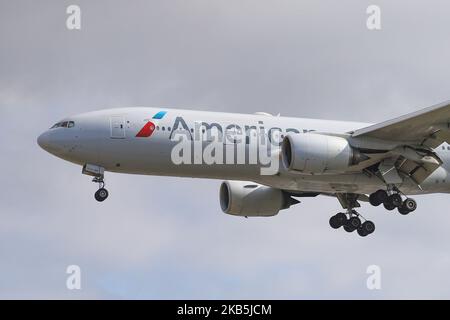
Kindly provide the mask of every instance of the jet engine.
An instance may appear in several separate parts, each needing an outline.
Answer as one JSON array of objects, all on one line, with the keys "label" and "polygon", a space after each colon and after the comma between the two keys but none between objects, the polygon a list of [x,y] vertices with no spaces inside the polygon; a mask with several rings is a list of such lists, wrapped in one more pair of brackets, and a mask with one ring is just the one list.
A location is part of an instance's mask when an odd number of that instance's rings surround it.
[{"label": "jet engine", "polygon": [[266,186],[251,182],[235,181],[225,181],[221,184],[220,191],[220,204],[223,212],[231,215],[244,216],[272,216],[277,215],[280,210],[286,209],[295,204],[300,202],[293,198],[287,193],[282,190]]},{"label": "jet engine", "polygon": [[283,139],[281,147],[281,154],[282,162],[288,170],[298,171],[305,174],[316,174],[339,173],[345,172],[351,165],[355,165],[364,160],[368,159],[368,157],[351,147],[346,138],[310,133],[300,133],[298,134],[289,134]]}]

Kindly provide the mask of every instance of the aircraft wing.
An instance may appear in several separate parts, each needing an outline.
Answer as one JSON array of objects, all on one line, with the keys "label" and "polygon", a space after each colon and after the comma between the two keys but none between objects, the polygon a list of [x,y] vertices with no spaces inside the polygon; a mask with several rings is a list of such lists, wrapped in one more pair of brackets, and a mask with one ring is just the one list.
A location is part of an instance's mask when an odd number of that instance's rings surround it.
[{"label": "aircraft wing", "polygon": [[391,147],[381,148],[388,152],[369,155],[371,159],[360,165],[365,166],[370,165],[373,163],[379,163],[377,174],[388,183],[401,182],[401,175],[406,175],[415,181],[418,185],[443,163],[436,153],[432,150],[444,142],[450,143],[450,100],[442,103],[393,119],[350,132],[351,138],[358,142],[362,147],[373,145],[374,140],[378,145],[393,146]]},{"label": "aircraft wing", "polygon": [[403,141],[418,145],[434,148],[444,142],[450,143],[450,100],[397,118],[356,130],[352,134],[352,138],[372,138],[391,141]]}]

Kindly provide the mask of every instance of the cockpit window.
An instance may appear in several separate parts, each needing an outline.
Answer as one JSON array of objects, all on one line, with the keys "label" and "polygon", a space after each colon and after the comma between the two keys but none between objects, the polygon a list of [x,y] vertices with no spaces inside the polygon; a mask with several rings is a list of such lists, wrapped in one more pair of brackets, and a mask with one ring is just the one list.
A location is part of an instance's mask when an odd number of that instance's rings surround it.
[{"label": "cockpit window", "polygon": [[52,126],[51,129],[60,128],[60,127],[67,128],[71,128],[75,126],[75,122],[73,121],[62,121],[64,122],[59,122]]}]

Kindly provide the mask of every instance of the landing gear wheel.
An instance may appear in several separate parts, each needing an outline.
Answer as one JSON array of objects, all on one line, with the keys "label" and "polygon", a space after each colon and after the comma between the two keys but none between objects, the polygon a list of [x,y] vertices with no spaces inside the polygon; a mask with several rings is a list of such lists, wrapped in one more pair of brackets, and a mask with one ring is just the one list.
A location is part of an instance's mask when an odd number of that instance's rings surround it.
[{"label": "landing gear wheel", "polygon": [[398,208],[398,212],[403,215],[406,215],[410,213],[410,212],[403,204],[402,206]]},{"label": "landing gear wheel", "polygon": [[336,215],[335,215],[331,217],[329,221],[330,226],[334,229],[337,229],[341,227],[341,224],[340,224]]},{"label": "landing gear wheel", "polygon": [[361,227],[357,229],[357,232],[359,236],[364,237],[368,235],[368,233]]},{"label": "landing gear wheel", "polygon": [[341,212],[335,215],[340,226],[341,226],[345,225],[348,219],[347,218],[346,214]]},{"label": "landing gear wheel", "polygon": [[102,202],[108,198],[108,192],[105,188],[101,188],[96,192],[95,193],[95,199],[100,202]]},{"label": "landing gear wheel", "polygon": [[395,210],[395,205],[390,202],[389,199],[387,201],[383,203],[384,208],[387,210],[392,211],[394,208]]},{"label": "landing gear wheel", "polygon": [[380,202],[376,194],[376,192],[369,195],[369,203],[373,206],[378,206],[383,202]]},{"label": "landing gear wheel", "polygon": [[402,205],[402,206],[406,208],[411,212],[417,209],[417,204],[415,200],[411,198],[406,198]]},{"label": "landing gear wheel", "polygon": [[97,175],[93,178],[92,182],[97,183],[99,188],[95,193],[94,195],[95,199],[99,202],[102,202],[107,199],[109,194],[107,190],[103,187],[105,187],[104,176],[102,173],[101,175]]},{"label": "landing gear wheel", "polygon": [[365,221],[358,229],[358,234],[363,237],[364,237],[374,232],[375,230],[375,224],[371,221]]},{"label": "landing gear wheel", "polygon": [[358,217],[354,216],[352,217],[348,220],[347,225],[352,226],[350,227],[354,229],[354,230],[358,229],[361,225],[361,221]]},{"label": "landing gear wheel", "polygon": [[330,226],[334,229],[337,229],[346,224],[347,220],[347,218],[345,214],[343,213],[338,213],[330,218],[329,222]]},{"label": "landing gear wheel", "polygon": [[344,226],[344,230],[348,232],[352,232],[356,230],[360,227],[361,223],[360,219],[358,217],[354,216],[351,216],[347,221]]},{"label": "landing gear wheel", "polygon": [[344,224],[344,229],[345,231],[350,233],[354,231],[355,229],[351,226],[347,224],[345,226]]},{"label": "landing gear wheel", "polygon": [[395,193],[395,194],[390,195],[387,200],[390,204],[394,205],[394,207],[401,207],[403,203],[401,196],[399,194]]},{"label": "landing gear wheel", "polygon": [[370,204],[374,206],[378,206],[383,203],[387,200],[388,196],[387,192],[384,190],[379,190],[375,192],[374,193],[370,194],[369,199]]}]

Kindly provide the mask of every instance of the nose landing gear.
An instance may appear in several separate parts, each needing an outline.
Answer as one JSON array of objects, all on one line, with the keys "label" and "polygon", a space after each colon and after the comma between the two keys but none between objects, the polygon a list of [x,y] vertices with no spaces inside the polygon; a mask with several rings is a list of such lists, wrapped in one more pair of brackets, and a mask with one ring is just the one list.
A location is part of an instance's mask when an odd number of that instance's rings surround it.
[{"label": "nose landing gear", "polygon": [[104,188],[105,184],[104,179],[104,168],[100,166],[92,164],[85,164],[82,169],[82,173],[90,176],[94,176],[92,182],[100,184],[99,185],[99,189],[95,192],[94,196],[97,201],[102,202],[107,199],[109,194],[107,190]]},{"label": "nose landing gear", "polygon": [[99,189],[95,192],[94,196],[95,198],[98,202],[102,202],[107,199],[109,194],[107,190],[107,189],[104,188],[105,183],[104,182],[104,177],[102,176],[98,176],[100,177],[94,177],[92,181],[92,182],[100,184],[99,185]]}]

